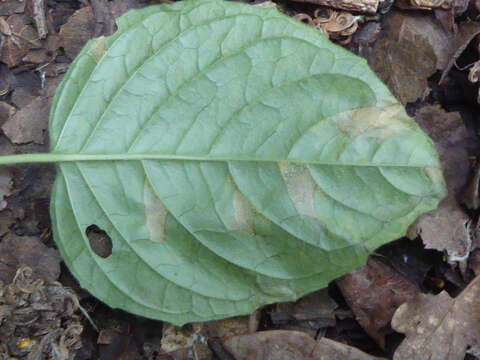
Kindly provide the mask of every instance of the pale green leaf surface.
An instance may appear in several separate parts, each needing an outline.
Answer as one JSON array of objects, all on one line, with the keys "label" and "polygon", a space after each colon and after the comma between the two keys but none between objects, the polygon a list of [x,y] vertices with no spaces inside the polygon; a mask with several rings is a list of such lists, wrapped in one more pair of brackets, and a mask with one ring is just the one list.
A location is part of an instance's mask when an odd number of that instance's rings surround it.
[{"label": "pale green leaf surface", "polygon": [[[111,306],[177,324],[245,314],[266,303],[292,300],[327,285],[331,280],[363,264],[371,250],[402,235],[419,214],[435,208],[445,191],[434,146],[370,70],[363,60],[332,44],[317,32],[275,11],[218,0],[187,1],[127,12],[119,21],[119,31],[111,37],[91,40],[75,60],[56,94],[50,120],[51,154],[90,154],[95,161],[60,162],[51,205],[54,235],[65,262],[86,289]],[[93,224],[106,231],[113,243],[113,253],[107,258],[98,257],[90,248],[85,229]],[[105,155],[116,155],[115,160],[106,160]]]}]

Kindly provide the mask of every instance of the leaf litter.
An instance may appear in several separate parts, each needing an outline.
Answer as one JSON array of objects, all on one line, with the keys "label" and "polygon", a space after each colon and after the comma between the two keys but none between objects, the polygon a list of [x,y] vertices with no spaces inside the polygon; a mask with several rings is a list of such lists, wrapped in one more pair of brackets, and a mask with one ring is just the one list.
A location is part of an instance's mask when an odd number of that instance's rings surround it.
[{"label": "leaf litter", "polygon": [[[467,182],[478,184],[478,178],[475,182],[473,174],[469,172],[472,159],[471,149],[462,146],[462,140],[471,137],[472,129],[462,126],[462,119],[450,104],[440,104],[431,92],[432,75],[442,72],[444,84],[450,91],[454,91],[455,81],[449,82],[453,72],[457,71],[455,64],[457,60],[468,53],[468,44],[477,42],[478,26],[474,23],[467,26],[464,20],[453,22],[457,29],[457,33],[452,32],[452,15],[446,20],[437,21],[434,16],[440,17],[437,13],[442,10],[437,8],[434,15],[422,13],[414,10],[398,15],[394,13],[382,17],[380,21],[370,20],[365,24],[359,23],[358,35],[365,27],[371,29],[365,39],[361,38],[362,52],[371,61],[372,57],[379,57],[373,63],[380,63],[379,68],[373,66],[379,76],[389,76],[382,68],[383,64],[378,60],[382,55],[382,51],[392,51],[396,55],[387,59],[391,64],[395,78],[387,81],[392,91],[397,92],[404,103],[419,102],[423,105],[417,112],[417,120],[422,126],[422,121],[426,123],[423,128],[431,134],[436,131],[439,135],[436,140],[437,148],[443,148],[447,164],[445,168],[447,174],[447,183],[451,194],[446,205],[442,205],[439,210],[444,209],[443,213],[437,214],[437,218],[423,223],[422,231],[416,233],[425,244],[425,246],[445,253],[445,259],[451,262],[454,270],[459,258],[466,259],[460,261],[468,261],[470,271],[478,275],[480,266],[475,265],[479,252],[473,248],[477,246],[473,237],[473,243],[469,246],[469,234],[464,231],[466,224],[475,225],[475,220],[478,197],[478,191],[472,186],[467,202],[474,213],[462,207],[459,203],[458,199]],[[93,18],[76,20],[70,17],[78,10],[85,9],[82,2],[74,5],[62,2],[46,1],[45,7],[45,19],[48,32],[45,39],[41,39],[42,31],[38,28],[32,15],[32,21],[26,21],[25,12],[30,11],[25,7],[26,1],[11,0],[0,2],[1,36],[2,58],[0,82],[4,85],[4,80],[9,80],[0,94],[0,127],[21,110],[25,113],[25,119],[30,119],[31,112],[27,115],[25,108],[40,96],[42,71],[48,80],[62,74],[68,66],[72,55],[81,45],[76,44],[71,29],[69,34],[64,30],[65,37],[59,35],[62,27],[69,21],[82,21],[89,30],[88,36],[101,33],[108,34],[114,29],[113,19],[115,11],[109,9],[104,1],[91,1],[91,10],[83,10],[84,14],[93,13]],[[336,327],[338,330],[343,323],[340,319],[344,316],[332,300],[327,297],[326,303],[316,298],[306,314],[301,312],[297,304],[302,301],[286,306],[278,304],[275,309],[267,308],[260,311],[260,331],[251,333],[246,330],[245,325],[241,327],[243,334],[222,332],[220,322],[212,322],[209,326],[217,330],[213,334],[211,331],[205,333],[206,346],[215,349],[213,356],[227,358],[220,348],[214,344],[222,344],[231,351],[235,359],[240,358],[245,351],[250,351],[268,356],[268,352],[265,348],[265,342],[270,340],[270,344],[281,343],[283,351],[292,351],[288,354],[294,354],[302,344],[306,349],[317,346],[317,342],[326,342],[343,356],[368,356],[359,358],[364,359],[374,358],[364,354],[359,355],[358,351],[341,343],[336,343],[320,336],[326,333],[328,337]],[[42,291],[50,295],[60,293],[63,297],[63,306],[69,309],[65,316],[59,312],[54,316],[51,312],[61,309],[52,305],[51,298],[42,298],[42,304],[50,309],[49,321],[59,315],[64,325],[61,330],[55,331],[45,334],[39,329],[22,325],[17,326],[13,321],[3,321],[1,325],[7,324],[10,332],[13,324],[25,334],[38,334],[25,336],[20,339],[15,335],[11,335],[8,344],[1,344],[2,351],[9,351],[14,348],[17,357],[24,358],[36,356],[43,339],[42,351],[45,357],[55,351],[56,356],[69,356],[78,351],[80,344],[95,349],[97,337],[94,335],[90,337],[77,325],[89,328],[90,326],[74,307],[75,302],[62,292],[60,285],[50,282],[51,278],[55,277],[58,272],[58,258],[52,256],[51,261],[57,265],[53,266],[56,270],[50,272],[50,281],[43,280]],[[392,324],[395,330],[407,333],[407,338],[397,351],[394,358],[402,359],[407,358],[404,354],[420,341],[425,341],[425,336],[419,333],[417,324],[408,322],[419,314],[421,321],[428,321],[428,317],[420,314],[422,309],[435,309],[432,305],[450,312],[449,318],[453,321],[455,330],[460,334],[465,334],[464,340],[451,343],[451,359],[462,358],[466,342],[471,347],[470,354],[474,357],[477,344],[470,339],[478,330],[478,324],[470,319],[466,319],[463,309],[475,309],[478,305],[478,300],[467,300],[476,292],[473,281],[460,295],[453,299],[444,292],[437,295],[418,295],[397,311]],[[14,172],[6,175],[3,187],[3,206],[0,215],[1,255],[8,257],[13,269],[19,265],[18,259],[28,259],[21,253],[30,249],[25,248],[21,250],[19,239],[24,238],[22,242],[35,244],[31,249],[37,249],[40,261],[44,255],[50,253],[49,247],[43,245],[42,233],[45,228],[38,228],[38,220],[33,227],[18,224],[22,217],[30,217],[35,208],[32,204],[36,202],[40,193],[24,187],[20,190],[11,184],[12,176],[19,174]],[[170,357],[159,357],[157,349],[160,349],[161,337],[158,330],[155,335],[150,334],[139,347],[135,346],[129,351],[131,358],[140,358],[142,352],[145,358],[154,359],[167,358],[182,359],[193,358],[191,345],[178,350],[177,355],[167,355]],[[32,152],[32,149],[41,149],[44,141],[43,127],[32,128],[39,123],[31,124],[25,123],[25,128],[32,133],[26,137],[18,133],[17,138],[23,138],[27,144],[13,144],[2,134],[0,141],[0,149],[2,153],[25,152]],[[11,283],[7,283],[2,289],[2,297],[0,301],[5,301],[5,294],[13,294],[16,299],[28,299],[23,302],[29,310],[29,302],[36,290],[31,293],[21,292],[26,289],[30,291],[34,288],[35,281],[39,284],[40,279],[33,280],[25,268],[20,268],[18,277]],[[371,271],[367,278],[371,285],[379,291],[395,292],[403,287],[396,282],[391,280],[385,282],[378,288],[378,279],[387,278],[392,271],[388,266],[381,265]],[[127,352],[123,353],[118,350],[131,342],[132,336],[138,339],[137,333],[139,329],[127,330],[120,330],[120,337],[112,337],[114,341],[104,346],[110,346],[110,354],[119,354],[127,359]],[[370,330],[367,330],[379,343],[384,336],[382,326],[388,327],[388,319],[392,311],[386,309],[385,313],[374,315],[375,311],[367,312],[366,316],[379,321],[379,329],[376,334]],[[314,12],[319,5],[298,4],[288,1],[278,5],[292,15],[298,14],[300,9],[315,19]],[[362,285],[352,285],[352,294],[360,292],[359,298],[355,300],[361,304],[374,304],[374,299],[367,297],[365,292],[361,292]],[[104,309],[96,312],[90,309],[91,313],[99,318],[103,316],[112,317],[118,316],[127,324],[133,321],[123,315],[113,315],[109,309]],[[440,343],[441,336],[430,336],[427,347],[422,354],[424,355]],[[115,1],[116,6],[125,8],[146,5],[139,1]],[[270,333],[265,336],[265,330],[275,329],[304,329],[302,333]],[[341,340],[353,344],[355,337],[360,337],[358,330],[354,330],[358,332],[351,333]],[[466,7],[465,2],[446,6],[459,9],[454,11],[454,16],[462,13],[461,9]],[[26,228],[30,232],[40,232],[32,238],[18,235],[12,232],[17,231],[22,235]],[[448,323],[442,323],[436,331],[442,333],[450,331]],[[361,319],[360,313],[350,295],[350,302],[357,319]],[[388,33],[403,30],[402,41]],[[392,19],[399,15],[399,25],[390,26],[390,15]],[[414,57],[409,46],[415,49],[419,55],[418,61],[414,64]],[[37,65],[48,62],[46,70],[36,71]],[[399,276],[400,283],[406,282],[405,276],[397,272],[393,279]],[[46,55],[47,51],[42,53],[42,49],[47,49],[47,42],[51,42],[48,51],[53,51],[52,55]],[[10,66],[12,71],[9,76],[4,76],[4,68]],[[395,256],[401,258],[407,254],[396,250]],[[312,327],[308,328],[303,325],[312,321],[317,323]],[[18,200],[19,192],[26,194],[23,201]],[[446,278],[441,278],[447,288],[451,282]],[[464,79],[468,81],[467,77],[469,69],[463,71]],[[444,353],[439,355],[439,359],[449,359]],[[36,308],[35,313],[42,319],[43,314],[38,315],[41,311]],[[12,278],[13,270],[4,273],[9,274],[7,278]],[[89,40],[87,36],[80,36],[83,42]],[[354,36],[350,46],[357,46]],[[463,270],[462,273],[468,280],[470,275]],[[344,297],[348,300],[348,291],[344,289]],[[294,341],[285,340],[289,336],[293,337]],[[421,290],[425,292],[426,279]],[[333,354],[329,352],[329,359],[334,359]],[[53,11],[54,16],[50,17],[48,11]],[[355,272],[347,276],[359,276]],[[58,37],[59,42],[53,40],[54,36]],[[433,278],[430,273],[425,279]],[[59,281],[66,281],[64,275]],[[43,198],[48,198],[48,194],[43,194]],[[405,64],[411,65],[411,69],[405,66]],[[89,354],[96,354],[93,349]],[[461,31],[462,27],[469,31]],[[34,183],[30,178],[27,182]],[[406,330],[406,324],[411,324]],[[317,329],[323,329],[319,334]],[[228,342],[229,338],[236,339]],[[38,171],[39,177],[43,173]],[[335,299],[341,303],[342,299]],[[289,321],[282,321],[286,317]],[[344,40],[345,36],[338,39]],[[407,301],[408,295],[403,301]],[[315,339],[317,332],[319,337]],[[242,335],[244,340],[240,341]],[[153,324],[148,325],[153,328]],[[79,342],[82,337],[83,342]],[[375,350],[379,354],[379,349]]]}]

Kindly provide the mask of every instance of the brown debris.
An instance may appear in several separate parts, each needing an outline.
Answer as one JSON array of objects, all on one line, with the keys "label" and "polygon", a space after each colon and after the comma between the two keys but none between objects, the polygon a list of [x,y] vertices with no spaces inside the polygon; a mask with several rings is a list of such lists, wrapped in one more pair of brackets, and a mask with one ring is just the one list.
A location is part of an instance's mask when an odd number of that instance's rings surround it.
[{"label": "brown debris", "polygon": [[[31,142],[38,144],[44,144],[46,140],[46,131],[48,124],[48,118],[51,104],[56,87],[60,79],[53,79],[47,82],[46,88],[42,90],[42,94],[34,98],[27,104],[21,104],[25,105],[19,110],[7,121],[3,124],[1,128],[7,137],[15,144],[23,144]],[[26,99],[21,95],[21,101]]]},{"label": "brown debris", "polygon": [[52,359],[57,360],[64,360],[73,358],[75,353],[81,346],[80,336],[83,330],[78,314],[79,304],[76,296],[57,282],[46,282],[42,279],[34,278],[32,269],[23,266],[16,273],[11,283],[0,286],[0,339],[5,339],[5,346],[0,350],[6,358],[25,356],[30,360]]},{"label": "brown debris", "polygon": [[273,324],[283,329],[300,331],[305,332],[312,336],[316,335],[319,329],[324,329],[328,327],[336,325],[336,310],[338,307],[337,303],[329,296],[327,288],[314,292],[303,297],[296,302],[278,303],[275,309],[270,315]]},{"label": "brown debris", "polygon": [[0,126],[5,122],[11,118],[15,112],[16,111],[15,107],[14,107],[7,103],[2,101],[0,101]]},{"label": "brown debris", "polygon": [[12,233],[8,233],[0,243],[0,281],[7,284],[11,282],[19,267],[24,266],[30,267],[34,272],[32,276],[33,279],[43,279],[52,282],[56,280],[60,274],[60,266],[61,258],[57,250],[47,247],[40,241],[38,237],[27,237],[29,236],[19,237]]},{"label": "brown debris", "polygon": [[[206,345],[205,338],[201,333],[202,329],[202,325],[178,327],[164,322],[161,343],[161,353],[167,355],[176,360],[188,360],[188,352],[196,354],[198,360],[211,360],[213,355]],[[200,358],[197,356],[203,356]]]},{"label": "brown debris", "polygon": [[358,30],[358,20],[361,18],[345,11],[340,11],[338,12],[327,8],[327,15],[323,17],[318,9],[314,13],[315,18],[313,20],[314,27],[319,28],[328,38],[339,39],[346,38],[340,42],[343,44],[348,44],[351,40],[352,35]]},{"label": "brown debris", "polygon": [[323,9],[317,9],[314,13],[314,19],[307,14],[301,13],[296,14],[293,18],[321,31],[326,37],[336,40],[340,40],[341,45],[350,43],[352,36],[358,29],[358,22],[361,17],[352,15],[351,13],[344,11],[336,11],[328,8],[324,13]]},{"label": "brown debris", "polygon": [[436,32],[438,26],[431,21],[428,16],[418,17],[418,22],[413,22],[411,17],[399,12],[394,12],[386,19],[386,25],[368,57],[369,64],[376,73],[398,99],[404,104],[415,101],[419,98],[423,98],[429,93],[427,79],[434,74],[439,65],[437,45],[441,41],[432,41],[432,38],[441,38],[440,31]]},{"label": "brown debris", "polygon": [[6,208],[7,204],[6,198],[12,194],[13,186],[13,181],[11,168],[3,167],[1,168],[0,169],[0,211]]},{"label": "brown debris", "polygon": [[397,331],[405,334],[406,338],[397,349],[394,355],[394,360],[421,360],[425,359],[448,360],[464,360],[467,348],[479,350],[480,344],[480,305],[479,301],[480,295],[480,277],[476,277],[462,292],[459,296],[453,299],[444,291],[437,295],[425,294],[420,294],[410,301],[400,307],[396,312],[392,321],[392,327]]},{"label": "brown debris", "polygon": [[300,2],[307,2],[313,4],[339,9],[356,12],[372,14],[376,14],[379,4],[379,0],[294,0]]},{"label": "brown debris", "polygon": [[95,23],[92,8],[93,7],[87,6],[78,10],[68,19],[67,23],[61,26],[59,35],[61,39],[60,42],[65,51],[66,55],[72,60],[74,59],[89,39],[93,37],[95,29]]},{"label": "brown debris", "polygon": [[370,257],[366,265],[344,276],[336,281],[347,303],[353,311],[359,323],[372,338],[383,348],[385,348],[385,336],[392,332],[390,326],[390,322],[396,309],[402,304],[407,301],[420,292],[419,287],[405,278],[402,274],[387,264],[379,258],[374,257]]},{"label": "brown debris", "polygon": [[48,116],[50,108],[49,102],[45,97],[39,96],[19,111],[1,127],[5,134],[13,143],[20,144],[28,143],[33,141],[38,144],[43,144],[45,141],[45,132],[48,125]]},{"label": "brown debris", "polygon": [[446,66],[443,70],[442,75],[439,81],[440,84],[444,81],[455,62],[458,58],[463,52],[471,41],[480,33],[480,22],[467,21],[462,23],[458,27],[458,31],[449,44],[449,52],[448,56],[449,60]]},{"label": "brown debris", "polygon": [[38,37],[41,39],[45,38],[48,32],[46,21],[45,12],[45,1],[43,0],[30,0],[30,4],[32,8],[32,12],[33,16],[36,26],[38,34]]},{"label": "brown debris", "polygon": [[313,337],[301,332],[295,331],[275,330],[258,332],[254,334],[235,336],[224,341],[224,346],[228,352],[232,354],[235,360],[276,360],[280,359],[285,360],[339,360],[343,359],[356,360],[368,360],[381,359],[366,354],[359,350],[344,344],[329,339],[323,338],[316,342]]},{"label": "brown debris", "polygon": [[462,119],[458,113],[447,113],[438,104],[424,107],[417,111],[415,119],[422,129],[433,139],[441,161],[448,192],[448,196],[439,205],[437,209],[428,213],[421,215],[409,229],[407,236],[414,239],[419,234],[426,248],[447,252],[449,261],[463,261],[467,258],[472,246],[472,241],[468,229],[469,217],[459,205],[456,198],[466,184],[470,171],[467,147],[468,134]]},{"label": "brown debris", "polygon": [[2,35],[3,41],[2,51],[0,55],[0,60],[10,67],[18,66],[22,61],[23,57],[27,54],[30,49],[39,49],[42,45],[38,39],[38,35],[34,27],[30,25],[28,16],[24,15],[15,14],[10,16],[6,20],[0,17],[0,31]]},{"label": "brown debris", "polygon": [[207,322],[203,323],[194,323],[193,325],[195,329],[197,334],[201,334],[208,338],[227,338],[233,336],[247,334],[251,332],[249,328],[249,316],[239,316],[220,320]]},{"label": "brown debris", "polygon": [[25,8],[25,1],[23,0],[9,0],[7,1],[0,1],[0,16],[8,16],[12,15],[16,13],[19,14],[24,12]]}]

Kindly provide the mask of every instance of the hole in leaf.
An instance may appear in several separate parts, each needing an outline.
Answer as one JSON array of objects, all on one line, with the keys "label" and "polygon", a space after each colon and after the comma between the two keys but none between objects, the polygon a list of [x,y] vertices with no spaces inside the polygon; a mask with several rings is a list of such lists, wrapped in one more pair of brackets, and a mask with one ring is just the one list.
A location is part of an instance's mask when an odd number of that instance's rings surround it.
[{"label": "hole in leaf", "polygon": [[103,258],[106,258],[111,255],[112,251],[112,241],[109,235],[105,231],[100,229],[97,225],[93,224],[88,226],[85,231],[86,235],[89,240],[90,247],[95,254]]}]

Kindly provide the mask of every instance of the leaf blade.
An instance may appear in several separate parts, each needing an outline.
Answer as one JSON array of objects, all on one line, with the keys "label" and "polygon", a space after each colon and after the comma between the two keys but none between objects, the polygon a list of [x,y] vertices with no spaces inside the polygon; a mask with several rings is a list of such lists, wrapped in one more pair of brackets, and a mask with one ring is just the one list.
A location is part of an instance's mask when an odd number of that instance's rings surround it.
[{"label": "leaf blade", "polygon": [[[67,264],[83,286],[111,306],[178,324],[248,313],[266,303],[292,300],[326,285],[329,281],[362,264],[370,251],[385,242],[404,235],[407,227],[420,213],[434,208],[445,191],[434,146],[361,59],[332,44],[314,31],[274,11],[217,0],[182,1],[125,15],[115,36],[90,42],[71,67],[56,97],[50,120],[52,155],[70,157],[73,163],[61,163],[52,198],[53,233]],[[93,223],[108,233],[113,243],[112,256],[100,259],[89,246],[86,230]]]}]

